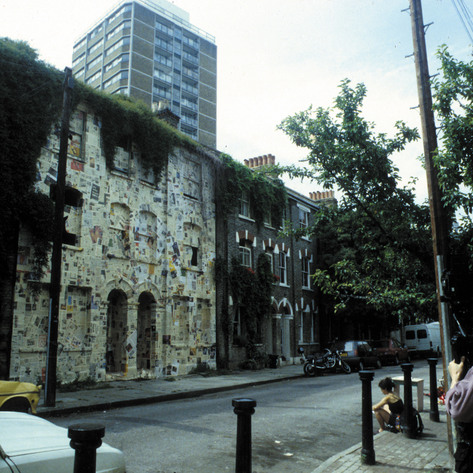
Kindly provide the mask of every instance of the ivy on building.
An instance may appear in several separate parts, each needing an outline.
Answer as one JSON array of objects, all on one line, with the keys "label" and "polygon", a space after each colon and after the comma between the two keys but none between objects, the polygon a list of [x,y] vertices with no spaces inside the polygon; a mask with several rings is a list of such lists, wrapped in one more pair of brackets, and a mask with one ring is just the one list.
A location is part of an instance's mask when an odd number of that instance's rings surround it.
[{"label": "ivy on building", "polygon": [[82,83],[77,83],[74,95],[76,104],[82,103],[97,113],[101,120],[101,135],[106,162],[109,168],[113,167],[114,159],[118,145],[122,143],[132,143],[137,147],[140,154],[140,162],[147,169],[151,169],[156,177],[160,175],[167,163],[169,156],[177,145],[194,150],[198,148],[197,143],[165,122],[157,119],[155,115],[145,103],[123,95],[111,95],[93,89]]},{"label": "ivy on building", "polygon": [[34,186],[37,173],[37,162],[42,148],[46,143],[53,124],[60,116],[62,104],[62,76],[57,70],[38,60],[37,53],[24,42],[17,42],[4,38],[0,38],[0,134],[1,144],[0,158],[2,165],[2,183],[0,190],[0,282],[11,281],[15,278],[15,265],[19,231],[20,225],[26,225],[32,231],[32,246],[33,252],[30,257],[36,271],[40,271],[46,261],[50,245],[53,213],[53,204],[49,198],[35,191]]},{"label": "ivy on building", "polygon": [[[62,110],[62,102],[64,73],[39,60],[36,52],[26,43],[0,37],[0,124],[2,175],[2,186],[0,192],[0,215],[2,223],[0,233],[0,271],[4,277],[13,277],[14,268],[6,263],[7,256],[15,253],[20,222],[28,225],[32,232],[35,271],[40,274],[47,261],[50,247],[53,212],[53,203],[46,197],[34,190],[37,171],[37,164],[42,148],[46,144],[51,131],[59,121]],[[117,145],[124,142],[133,143],[140,153],[140,160],[146,169],[153,169],[154,175],[158,178],[175,146],[179,145],[192,150],[200,149],[198,144],[163,121],[157,119],[153,113],[145,104],[123,96],[112,96],[96,90],[76,81],[73,92],[73,109],[83,103],[101,119],[101,135],[107,166],[112,169]]]},{"label": "ivy on building", "polygon": [[271,312],[271,301],[273,285],[273,276],[269,259],[265,254],[259,254],[257,261],[256,270],[241,265],[236,257],[232,258],[229,274],[229,279],[235,308],[239,306],[245,309],[240,313],[244,314],[244,318],[241,322],[246,328],[246,337],[251,345],[258,342],[258,327]]},{"label": "ivy on building", "polygon": [[279,179],[271,175],[271,168],[251,169],[243,164],[236,161],[230,156],[226,154],[221,154],[220,159],[224,166],[224,178],[219,181],[218,192],[221,211],[223,217],[225,218],[235,212],[236,208],[239,204],[242,194],[246,192],[250,200],[250,207],[252,210],[252,216],[257,224],[261,225],[270,214],[272,222],[282,222],[283,212],[285,208],[287,200],[287,193],[283,182]]}]

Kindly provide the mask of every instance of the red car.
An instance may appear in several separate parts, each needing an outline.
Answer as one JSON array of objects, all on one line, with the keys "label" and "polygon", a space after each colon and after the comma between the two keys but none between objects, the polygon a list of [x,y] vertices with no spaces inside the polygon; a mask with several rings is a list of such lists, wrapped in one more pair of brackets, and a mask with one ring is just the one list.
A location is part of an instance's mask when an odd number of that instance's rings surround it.
[{"label": "red car", "polygon": [[383,365],[391,363],[398,365],[399,363],[410,362],[410,358],[409,353],[407,347],[402,346],[400,342],[394,338],[390,338],[381,340],[371,341],[370,343],[374,350],[375,350]]}]

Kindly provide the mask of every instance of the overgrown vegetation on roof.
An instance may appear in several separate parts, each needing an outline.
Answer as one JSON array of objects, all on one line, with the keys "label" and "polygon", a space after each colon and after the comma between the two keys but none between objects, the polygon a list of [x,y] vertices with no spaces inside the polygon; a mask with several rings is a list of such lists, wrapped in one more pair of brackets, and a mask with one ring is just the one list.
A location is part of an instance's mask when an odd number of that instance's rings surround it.
[{"label": "overgrown vegetation on roof", "polygon": [[[37,177],[37,162],[54,126],[59,122],[62,110],[64,73],[39,60],[36,52],[26,43],[0,37],[0,136],[2,143],[0,154],[2,165],[2,185],[0,189],[0,280],[9,280],[12,285],[16,271],[15,263],[20,225],[28,225],[32,234],[32,260],[38,276],[47,263],[53,225],[53,204],[48,197],[35,191],[34,186]],[[90,113],[95,113],[101,124],[101,135],[107,167],[112,168],[117,145],[124,143],[132,143],[140,153],[140,160],[145,168],[152,170],[157,179],[166,165],[169,156],[177,145],[199,153],[203,147],[155,116],[145,104],[121,95],[111,96],[76,81],[73,91],[73,109],[84,104]],[[250,169],[226,155],[222,155],[220,161],[223,167],[219,169],[222,184],[218,189],[218,199],[222,201],[223,217],[235,212],[243,191],[248,193],[256,222],[260,225],[270,213],[274,222],[281,221],[287,198],[285,188],[281,180]]]},{"label": "overgrown vegetation on roof", "polygon": [[218,194],[223,216],[225,217],[235,211],[235,209],[239,204],[242,193],[246,192],[250,200],[250,206],[252,210],[252,216],[258,224],[262,224],[266,217],[270,215],[273,222],[281,222],[287,199],[287,193],[283,181],[270,175],[268,177],[267,173],[271,173],[271,168],[265,168],[253,170],[247,167],[243,164],[234,160],[227,153],[220,156],[221,161],[225,167],[224,177],[218,190]]},{"label": "overgrown vegetation on roof", "polygon": [[162,120],[157,119],[155,115],[146,104],[123,95],[111,95],[95,90],[84,84],[77,82],[75,86],[74,97],[74,104],[84,104],[97,114],[101,120],[101,134],[107,166],[112,169],[118,143],[133,142],[140,152],[140,159],[145,168],[153,171],[155,176],[159,176],[175,146],[182,146],[193,151],[199,147],[197,143]]},{"label": "overgrown vegetation on roof", "polygon": [[[36,52],[27,43],[14,41],[7,38],[0,38],[0,136],[2,145],[0,153],[3,173],[0,194],[0,216],[2,223],[0,231],[0,262],[0,271],[11,278],[15,269],[6,264],[6,257],[15,253],[20,222],[29,226],[32,230],[35,271],[40,273],[46,262],[50,247],[53,212],[53,204],[48,198],[34,191],[38,159],[53,127],[61,119],[64,73],[39,60]],[[151,169],[158,178],[175,146],[180,146],[197,151],[199,144],[157,118],[145,104],[123,96],[111,96],[76,81],[73,92],[73,108],[83,103],[101,119],[101,134],[107,166],[112,169],[118,143],[132,142],[140,153],[142,163],[145,169]]]}]

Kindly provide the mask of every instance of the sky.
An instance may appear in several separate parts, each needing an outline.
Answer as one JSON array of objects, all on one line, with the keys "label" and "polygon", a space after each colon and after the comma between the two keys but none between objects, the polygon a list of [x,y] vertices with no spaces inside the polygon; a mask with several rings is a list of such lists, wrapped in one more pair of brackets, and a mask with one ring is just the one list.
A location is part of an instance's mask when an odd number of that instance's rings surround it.
[{"label": "sky", "polygon": [[[310,107],[330,108],[338,94],[341,81],[347,77],[355,85],[362,82],[368,87],[363,116],[375,125],[375,130],[393,137],[395,121],[401,120],[420,130],[416,77],[414,59],[410,16],[407,10],[410,0],[170,0],[176,5],[189,13],[191,23],[215,37],[218,50],[217,69],[217,149],[240,161],[265,154],[275,154],[277,163],[301,165],[308,151],[295,146],[277,126],[287,117]],[[61,70],[71,65],[73,43],[98,20],[118,4],[119,0],[0,0],[0,36],[24,40],[37,50],[41,59]],[[422,0],[424,24],[434,23],[427,28],[426,38],[430,75],[436,74],[438,67],[436,52],[441,44],[446,44],[455,58],[471,61],[471,41],[451,0]],[[416,192],[419,203],[428,197],[425,173],[418,157],[422,155],[422,142],[418,141],[391,158],[400,170],[405,185],[413,175],[418,178]],[[307,196],[312,191],[322,190],[318,183],[286,181],[289,187]],[[473,0],[464,0],[472,12]]]}]

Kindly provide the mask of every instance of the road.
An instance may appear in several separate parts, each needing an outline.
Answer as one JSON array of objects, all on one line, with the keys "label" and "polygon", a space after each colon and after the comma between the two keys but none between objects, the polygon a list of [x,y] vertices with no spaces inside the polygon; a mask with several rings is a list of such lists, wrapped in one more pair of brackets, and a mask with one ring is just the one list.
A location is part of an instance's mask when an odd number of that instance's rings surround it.
[{"label": "road", "polygon": [[[236,418],[233,412],[232,398],[252,398],[258,402],[252,419],[252,435],[253,473],[309,473],[328,458],[361,441],[361,383],[357,372],[349,375],[331,374],[314,378],[303,378],[184,400],[140,406],[52,419],[54,423],[66,427],[74,423],[85,421],[99,422],[106,426],[105,442],[124,451],[127,465],[127,473],[201,473],[235,471]],[[373,402],[382,397],[377,384],[382,377],[403,375],[400,367],[386,367],[375,371],[375,378],[372,384]],[[428,380],[428,367],[426,361],[415,363],[414,375]]]}]

